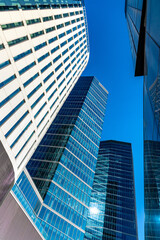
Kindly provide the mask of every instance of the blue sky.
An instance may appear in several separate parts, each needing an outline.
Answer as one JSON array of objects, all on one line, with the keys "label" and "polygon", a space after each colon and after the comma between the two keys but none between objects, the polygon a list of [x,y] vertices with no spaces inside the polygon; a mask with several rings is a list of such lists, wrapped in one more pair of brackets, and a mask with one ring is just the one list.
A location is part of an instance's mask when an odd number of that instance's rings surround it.
[{"label": "blue sky", "polygon": [[88,22],[90,46],[90,59],[87,67],[83,74],[85,76],[89,75],[96,76],[98,80],[102,83],[109,92],[109,94],[106,115],[102,137],[102,140],[115,140],[124,141],[132,143],[134,166],[136,193],[137,216],[138,224],[139,240],[144,240],[143,236],[144,232],[143,227],[144,196],[143,183],[143,105],[143,79],[141,78],[134,77],[134,72],[128,34],[127,25],[125,18],[124,9],[125,0],[102,0],[104,1],[91,0],[93,1],[85,0]]}]

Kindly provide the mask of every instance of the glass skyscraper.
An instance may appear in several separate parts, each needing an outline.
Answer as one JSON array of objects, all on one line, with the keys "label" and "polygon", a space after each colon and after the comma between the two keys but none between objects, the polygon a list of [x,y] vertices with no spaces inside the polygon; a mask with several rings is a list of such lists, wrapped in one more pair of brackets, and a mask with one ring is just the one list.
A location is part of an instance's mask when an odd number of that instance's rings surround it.
[{"label": "glass skyscraper", "polygon": [[123,142],[113,141],[101,141],[99,150],[95,175],[89,208],[85,237],[83,238],[86,240],[116,240],[120,239],[127,240],[138,240],[137,231],[136,208],[135,205],[135,190],[134,179],[133,162],[131,144]]},{"label": "glass skyscraper", "polygon": [[[12,194],[30,220],[35,226],[38,232],[46,239],[63,239],[76,240],[84,238],[86,222],[94,176],[97,159],[100,140],[105,112],[108,93],[95,77],[81,77],[76,84],[43,138],[35,152],[32,156],[25,169],[18,179],[12,190]],[[5,229],[1,231],[1,235],[5,234]],[[7,218],[6,223],[7,226]]]},{"label": "glass skyscraper", "polygon": [[1,166],[0,173],[0,204],[16,181],[37,147],[72,89],[88,63],[89,55],[89,47],[86,14],[84,2],[80,0],[54,0],[50,1],[42,0],[24,0],[20,1],[0,0],[0,73],[1,77],[0,84],[0,148],[1,152],[0,157]]},{"label": "glass skyscraper", "polygon": [[[132,51],[137,53],[133,55],[133,60],[135,63],[135,75],[140,76],[144,75],[144,90],[143,88],[144,98],[143,114],[144,120],[144,197],[145,219],[145,240],[154,239],[160,239],[160,200],[160,188],[159,184],[160,174],[160,109],[160,71],[160,31],[160,0],[145,0],[141,1],[131,0],[126,0],[126,16],[128,24],[131,43]],[[137,29],[137,22],[140,27]]]}]

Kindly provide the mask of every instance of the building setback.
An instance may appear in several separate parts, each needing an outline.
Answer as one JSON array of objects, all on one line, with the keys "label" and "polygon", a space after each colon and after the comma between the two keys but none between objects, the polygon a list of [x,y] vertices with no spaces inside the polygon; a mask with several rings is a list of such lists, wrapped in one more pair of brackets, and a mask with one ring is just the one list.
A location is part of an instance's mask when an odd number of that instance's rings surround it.
[{"label": "building setback", "polygon": [[135,209],[135,192],[134,177],[133,164],[131,144],[122,142],[114,141],[101,141],[98,156],[93,186],[91,197],[85,235],[84,239],[87,240],[111,240],[115,239],[136,240],[138,239],[137,232],[136,207]]},{"label": "building setback", "polygon": [[85,7],[83,1],[72,1],[74,0],[61,1],[44,1],[8,1],[4,1],[0,0],[0,73],[1,77],[0,82],[0,147],[1,152],[0,159],[1,164],[0,175],[0,204],[15,182],[42,139],[76,82],[85,68],[87,64],[89,57],[88,35],[86,22]]},{"label": "building setback", "polygon": [[[74,240],[83,239],[84,235],[89,205],[95,170],[104,117],[108,93],[95,77],[81,77],[78,81],[53,122],[47,131],[41,142],[14,186],[12,190],[12,195],[20,205],[30,220],[45,239],[72,239]],[[4,210],[2,205],[1,210],[6,216],[9,209]],[[2,228],[1,236],[5,235],[5,229]],[[4,218],[6,227],[8,220]]]},{"label": "building setback", "polygon": [[145,240],[154,239],[160,239],[160,229],[159,225],[160,207],[159,199],[160,193],[159,181],[160,177],[160,123],[160,74],[160,34],[160,0],[143,0],[139,1],[133,0],[126,0],[125,12],[129,30],[130,40],[135,70],[135,76],[140,76],[144,75],[144,90],[143,88],[144,98],[143,102],[144,134],[144,198],[145,220]]}]

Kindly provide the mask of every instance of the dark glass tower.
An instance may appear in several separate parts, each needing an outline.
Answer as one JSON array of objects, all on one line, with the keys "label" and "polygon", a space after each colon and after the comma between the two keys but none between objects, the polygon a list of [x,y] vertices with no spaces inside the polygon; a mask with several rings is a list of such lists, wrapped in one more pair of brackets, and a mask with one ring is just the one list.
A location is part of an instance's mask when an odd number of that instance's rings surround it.
[{"label": "dark glass tower", "polygon": [[[126,4],[125,11],[128,24],[132,50],[133,52],[133,46],[136,53],[132,56],[135,63],[135,75],[141,76],[144,75],[144,87],[143,91],[144,95],[144,115],[143,113],[144,121],[144,188],[145,227],[145,240],[154,239],[160,239],[160,200],[160,187],[159,183],[160,175],[160,67],[160,30],[160,0],[145,0],[141,1],[131,0],[126,0]],[[137,28],[136,22],[139,22],[140,28]]]},{"label": "dark glass tower", "polygon": [[85,237],[84,239],[89,240],[117,240],[121,239],[130,240],[138,240],[137,233],[136,213],[135,202],[135,190],[134,181],[133,164],[132,155],[131,144],[122,142],[114,141],[102,141],[100,145],[95,174],[92,193],[91,194],[91,198],[87,223]]},{"label": "dark glass tower", "polygon": [[105,112],[108,93],[95,77],[81,77],[78,81],[53,122],[34,153],[25,170],[21,175],[13,188],[13,193],[17,200],[22,205],[30,219],[46,239],[65,239],[74,240],[83,239],[84,235],[92,187],[97,159],[100,140]]}]

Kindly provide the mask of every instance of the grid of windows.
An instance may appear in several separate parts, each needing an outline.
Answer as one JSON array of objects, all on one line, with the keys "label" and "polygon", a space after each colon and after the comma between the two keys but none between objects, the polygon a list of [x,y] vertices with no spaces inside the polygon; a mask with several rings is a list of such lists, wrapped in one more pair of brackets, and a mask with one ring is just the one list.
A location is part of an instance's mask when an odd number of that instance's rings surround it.
[{"label": "grid of windows", "polygon": [[89,240],[94,238],[96,240],[119,239],[138,240],[137,231],[136,215],[135,204],[135,193],[134,189],[133,166],[131,146],[129,143],[118,142],[116,141],[102,141],[100,145],[96,168],[95,175],[88,214],[87,222],[86,231],[84,239]]},{"label": "grid of windows", "polygon": [[[8,55],[5,48],[6,42],[0,45],[0,53],[4,60],[0,65],[0,70],[3,76],[5,71],[6,77],[1,80],[0,87],[2,91],[1,112],[1,116],[0,123],[3,128],[2,133],[5,137],[8,145],[13,152],[15,168],[19,174],[34,151],[33,146],[37,146],[40,141],[40,137],[42,136],[60,108],[63,102],[71,90],[87,64],[89,52],[84,50],[85,43],[80,38],[84,33],[86,37],[86,26],[83,26],[84,20],[81,19],[84,13],[82,7],[78,5],[74,8],[68,5],[60,5],[59,9],[55,8],[59,5],[51,6],[27,6],[25,5],[21,7],[23,14],[21,14],[18,7],[0,7],[0,11],[10,11],[6,19],[0,16],[2,33],[8,44],[6,48],[10,48],[11,59],[8,59]],[[62,23],[63,27],[55,31],[56,25],[60,25]],[[11,149],[12,142],[16,139],[19,135],[19,140],[15,142]],[[14,13],[13,9],[17,11],[16,19],[14,22]],[[55,16],[60,14],[62,16],[56,21]],[[25,128],[30,121],[34,122],[27,128]],[[26,13],[31,10],[32,15],[31,17]],[[74,55],[79,53],[76,60]],[[72,48],[72,55],[70,55],[70,48]],[[75,18],[75,22],[72,23],[73,18]],[[8,103],[12,100],[12,104]],[[20,141],[22,146],[19,146]],[[70,42],[67,41],[71,38]]]},{"label": "grid of windows", "polygon": [[[84,232],[86,223],[90,196],[92,187],[100,137],[93,129],[94,114],[91,111],[89,116],[87,111],[94,106],[97,111],[105,112],[107,97],[108,93],[100,86],[98,81],[93,77],[81,77],[78,81],[53,122],[27,165],[27,169],[35,184],[43,200],[42,207],[37,215],[35,204],[33,207],[30,195],[32,190],[29,188],[22,188],[18,182],[23,183],[23,174],[20,178],[15,186],[14,192],[17,197],[22,196],[21,192],[23,192],[25,198],[23,199],[24,207],[30,213],[28,214],[34,213],[33,217],[34,221],[39,223],[42,227],[41,231],[43,235],[47,234],[47,239],[52,239],[53,236],[58,236],[59,231],[68,239],[82,240],[84,236]],[[94,89],[97,93],[91,101],[88,101],[88,93],[92,92]],[[103,122],[95,123],[100,130],[99,134],[101,134]],[[103,103],[99,103],[99,108],[96,107],[97,98],[99,95]],[[30,193],[29,195],[24,192],[28,189]],[[92,135],[92,139],[88,138]],[[29,205],[27,209],[28,203],[29,201]]]},{"label": "grid of windows", "polygon": [[160,88],[160,74],[159,67],[160,61],[159,57],[160,51],[160,41],[159,30],[160,14],[159,16],[160,8],[160,2],[158,1],[154,2],[150,0],[145,1],[143,0],[138,1],[132,0],[126,0],[126,4],[125,13],[128,26],[130,42],[134,66],[135,76],[144,76],[143,93],[143,106],[144,112],[143,116],[144,150],[144,212],[145,216],[144,223],[145,240],[154,239],[159,239],[160,235],[159,221],[160,207],[159,196],[160,192],[159,181],[160,174],[159,173],[159,159],[160,155],[159,151],[160,145],[160,136],[159,132],[160,128],[160,120],[159,116],[160,108],[160,94],[159,96]]}]

